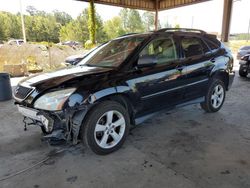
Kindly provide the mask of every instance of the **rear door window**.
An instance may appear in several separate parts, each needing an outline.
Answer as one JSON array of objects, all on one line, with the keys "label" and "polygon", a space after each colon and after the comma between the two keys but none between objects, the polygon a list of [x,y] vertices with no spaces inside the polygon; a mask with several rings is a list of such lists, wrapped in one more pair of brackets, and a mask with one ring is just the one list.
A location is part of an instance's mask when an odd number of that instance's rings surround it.
[{"label": "rear door window", "polygon": [[195,37],[183,37],[181,41],[181,45],[183,50],[184,56],[187,58],[196,56],[200,56],[202,55],[210,52],[210,50],[206,44],[200,39]]}]

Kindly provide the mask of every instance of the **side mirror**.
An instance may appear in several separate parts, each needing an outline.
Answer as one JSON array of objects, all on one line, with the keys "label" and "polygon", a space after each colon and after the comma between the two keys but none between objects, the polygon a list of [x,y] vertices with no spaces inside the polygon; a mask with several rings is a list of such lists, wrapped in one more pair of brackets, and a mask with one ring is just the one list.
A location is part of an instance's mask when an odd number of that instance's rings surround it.
[{"label": "side mirror", "polygon": [[137,63],[138,68],[151,67],[155,66],[157,64],[157,60],[156,56],[152,55],[143,55],[145,56],[141,56],[138,61],[138,65]]}]

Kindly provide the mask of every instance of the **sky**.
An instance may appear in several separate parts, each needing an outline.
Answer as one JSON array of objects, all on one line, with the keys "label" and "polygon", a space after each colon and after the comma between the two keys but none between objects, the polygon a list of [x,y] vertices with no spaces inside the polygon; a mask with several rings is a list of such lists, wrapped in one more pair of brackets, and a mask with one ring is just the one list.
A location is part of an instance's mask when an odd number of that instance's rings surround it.
[{"label": "sky", "polygon": [[[202,29],[209,32],[216,32],[220,33],[222,25],[223,5],[223,0],[212,0],[207,2],[206,2],[188,6],[162,11],[159,14],[159,18],[162,26],[165,26],[167,22],[172,25],[180,24],[181,27],[187,27],[189,28],[193,26],[193,28]],[[68,12],[74,19],[80,14],[82,10],[88,6],[88,3],[72,0],[22,0],[22,7],[25,12],[26,7],[31,5],[32,6],[39,10],[43,10],[47,12],[51,12],[56,9],[60,11]],[[231,33],[247,33],[250,17],[250,0],[234,0],[233,9],[231,24]],[[96,5],[96,10],[101,16],[104,21],[118,15],[121,8],[112,6],[102,5]],[[20,0],[0,0],[0,11],[5,11],[13,13],[16,13],[20,11]]]}]

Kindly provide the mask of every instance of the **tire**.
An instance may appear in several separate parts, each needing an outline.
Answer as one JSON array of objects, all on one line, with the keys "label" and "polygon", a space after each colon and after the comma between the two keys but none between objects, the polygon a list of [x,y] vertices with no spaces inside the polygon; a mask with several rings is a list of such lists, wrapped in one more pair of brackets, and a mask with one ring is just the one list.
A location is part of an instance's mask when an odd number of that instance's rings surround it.
[{"label": "tire", "polygon": [[122,105],[117,102],[113,101],[104,101],[97,105],[90,111],[85,120],[82,126],[83,129],[82,134],[83,144],[85,145],[97,154],[101,155],[105,155],[113,152],[119,149],[123,144],[129,132],[130,124],[128,112],[126,110]]},{"label": "tire", "polygon": [[239,74],[241,77],[247,77],[248,74],[247,71],[245,73],[241,67],[240,65]]},{"label": "tire", "polygon": [[219,79],[216,79],[212,80],[209,86],[209,88],[205,97],[205,101],[202,103],[201,104],[202,109],[209,113],[211,113],[219,111],[223,105],[225,98],[226,94],[226,90],[224,82]]}]

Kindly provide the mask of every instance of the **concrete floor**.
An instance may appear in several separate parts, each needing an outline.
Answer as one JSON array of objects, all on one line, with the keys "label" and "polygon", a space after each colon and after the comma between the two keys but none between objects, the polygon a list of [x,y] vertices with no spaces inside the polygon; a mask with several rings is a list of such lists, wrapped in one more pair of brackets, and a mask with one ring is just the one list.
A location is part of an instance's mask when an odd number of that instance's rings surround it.
[{"label": "concrete floor", "polygon": [[[107,156],[98,156],[79,145],[77,147],[61,149],[52,147],[40,141],[40,130],[36,127],[30,127],[25,133],[23,129],[22,118],[11,101],[0,103],[0,179],[11,177],[5,180],[0,180],[0,187],[22,188],[82,187],[136,187],[203,188],[250,188],[250,78],[246,79],[239,78],[237,73],[232,89],[227,94],[225,103],[220,112],[213,114],[204,113],[198,105],[190,106],[163,113],[132,130],[124,146],[118,151]],[[31,167],[36,166],[18,175],[9,177],[15,173]],[[56,155],[54,151],[62,151]],[[45,159],[46,161],[36,165]]]}]

